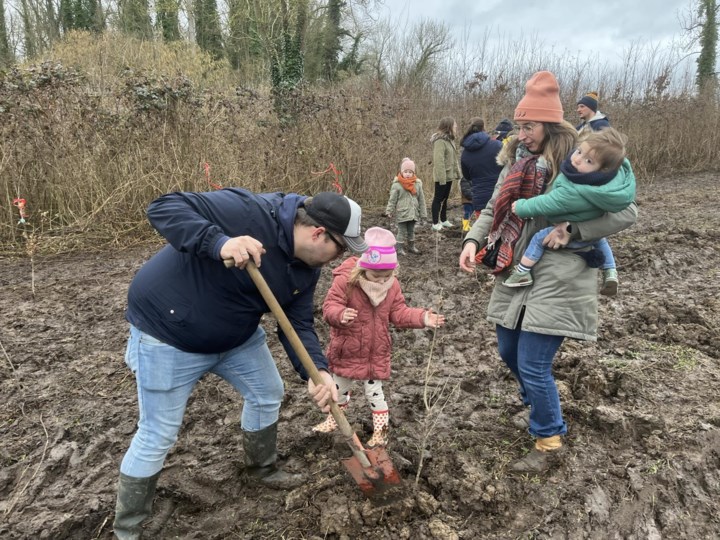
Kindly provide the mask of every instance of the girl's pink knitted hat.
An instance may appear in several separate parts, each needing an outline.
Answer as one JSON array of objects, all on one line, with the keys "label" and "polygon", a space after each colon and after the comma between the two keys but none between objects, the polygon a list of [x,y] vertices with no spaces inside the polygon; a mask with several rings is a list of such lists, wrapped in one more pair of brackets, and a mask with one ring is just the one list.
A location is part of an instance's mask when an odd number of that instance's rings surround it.
[{"label": "girl's pink knitted hat", "polygon": [[382,270],[395,269],[397,266],[397,254],[395,248],[396,241],[395,237],[391,231],[378,227],[373,227],[366,230],[364,238],[369,248],[363,253],[358,262],[359,267],[372,270]]},{"label": "girl's pink knitted hat", "polygon": [[414,161],[413,161],[408,157],[404,157],[401,162],[400,171],[402,172],[406,170],[410,170],[414,172],[416,172],[416,167]]}]

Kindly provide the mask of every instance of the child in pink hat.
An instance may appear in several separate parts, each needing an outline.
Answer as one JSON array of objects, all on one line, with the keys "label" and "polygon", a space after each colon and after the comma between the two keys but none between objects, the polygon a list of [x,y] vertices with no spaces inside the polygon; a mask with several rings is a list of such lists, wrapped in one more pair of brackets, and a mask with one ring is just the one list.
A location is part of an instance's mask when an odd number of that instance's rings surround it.
[{"label": "child in pink hat", "polygon": [[[361,257],[349,257],[333,273],[333,282],[323,304],[323,316],[330,326],[330,341],[326,352],[331,372],[338,389],[338,405],[344,409],[349,405],[351,385],[355,381],[362,381],[366,397],[372,410],[373,434],[366,444],[371,447],[388,444],[389,412],[381,381],[389,379],[392,348],[389,327],[390,323],[399,328],[437,328],[445,324],[444,316],[423,308],[411,308],[407,306],[396,276],[397,263],[396,241],[392,232],[377,226],[366,230],[365,238],[368,248]],[[327,433],[338,428],[331,413],[325,421],[315,426],[312,431]]]},{"label": "child in pink hat", "polygon": [[398,255],[405,255],[405,245],[408,252],[415,254],[421,253],[415,245],[415,226],[418,221],[427,219],[427,211],[422,182],[416,175],[416,164],[408,157],[401,159],[400,171],[393,180],[390,190],[390,195],[385,211],[386,215],[395,217],[397,224],[398,235],[396,247]]}]

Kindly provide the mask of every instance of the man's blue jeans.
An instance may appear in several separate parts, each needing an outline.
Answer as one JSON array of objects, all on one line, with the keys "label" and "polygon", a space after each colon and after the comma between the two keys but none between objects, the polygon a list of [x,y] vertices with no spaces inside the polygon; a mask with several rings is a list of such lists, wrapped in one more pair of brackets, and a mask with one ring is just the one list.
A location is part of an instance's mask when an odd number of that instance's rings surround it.
[{"label": "man's blue jeans", "polygon": [[138,428],[120,467],[124,475],[141,478],[149,477],[160,471],[167,454],[176,441],[188,399],[196,383],[208,372],[216,374],[231,384],[245,398],[241,419],[242,430],[259,431],[277,422],[284,391],[283,383],[266,343],[265,332],[261,327],[241,346],[220,354],[198,354],[183,352],[152,337],[131,326],[125,361],[135,374],[138,392],[139,414]]},{"label": "man's blue jeans", "polygon": [[540,334],[521,330],[519,327],[512,330],[496,325],[499,353],[502,359],[515,376],[520,385],[520,391],[523,402],[531,407],[529,433],[535,437],[542,438],[565,434],[568,430],[562,416],[558,391],[552,372],[553,359],[562,342],[565,337]]}]

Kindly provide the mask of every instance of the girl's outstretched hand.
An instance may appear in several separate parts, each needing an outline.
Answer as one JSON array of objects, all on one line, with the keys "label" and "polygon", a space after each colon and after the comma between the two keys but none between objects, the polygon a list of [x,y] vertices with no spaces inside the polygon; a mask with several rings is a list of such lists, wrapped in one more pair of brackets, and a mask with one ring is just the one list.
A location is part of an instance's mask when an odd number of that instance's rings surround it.
[{"label": "girl's outstretched hand", "polygon": [[341,319],[341,324],[348,325],[352,323],[356,319],[357,315],[357,310],[350,308],[346,308],[343,312]]},{"label": "girl's outstretched hand", "polygon": [[426,311],[424,318],[424,323],[426,327],[431,328],[438,328],[443,325],[444,325],[445,321],[445,317],[443,315],[435,313],[431,311]]}]

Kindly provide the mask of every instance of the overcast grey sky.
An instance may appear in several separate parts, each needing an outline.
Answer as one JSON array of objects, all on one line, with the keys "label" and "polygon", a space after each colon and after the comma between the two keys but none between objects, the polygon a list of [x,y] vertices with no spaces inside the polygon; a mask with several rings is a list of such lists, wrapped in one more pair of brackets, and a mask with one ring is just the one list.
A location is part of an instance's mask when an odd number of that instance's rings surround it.
[{"label": "overcast grey sky", "polygon": [[566,48],[572,54],[582,52],[581,56],[597,54],[602,62],[615,63],[621,60],[623,50],[633,43],[668,45],[675,38],[682,36],[680,17],[691,4],[691,0],[597,0],[591,1],[565,0],[384,0],[384,13],[394,20],[413,22],[422,18],[443,21],[451,30],[455,38],[466,29],[473,35],[481,36],[489,26],[493,28],[493,34],[519,32],[537,34],[545,45],[561,51]]}]

